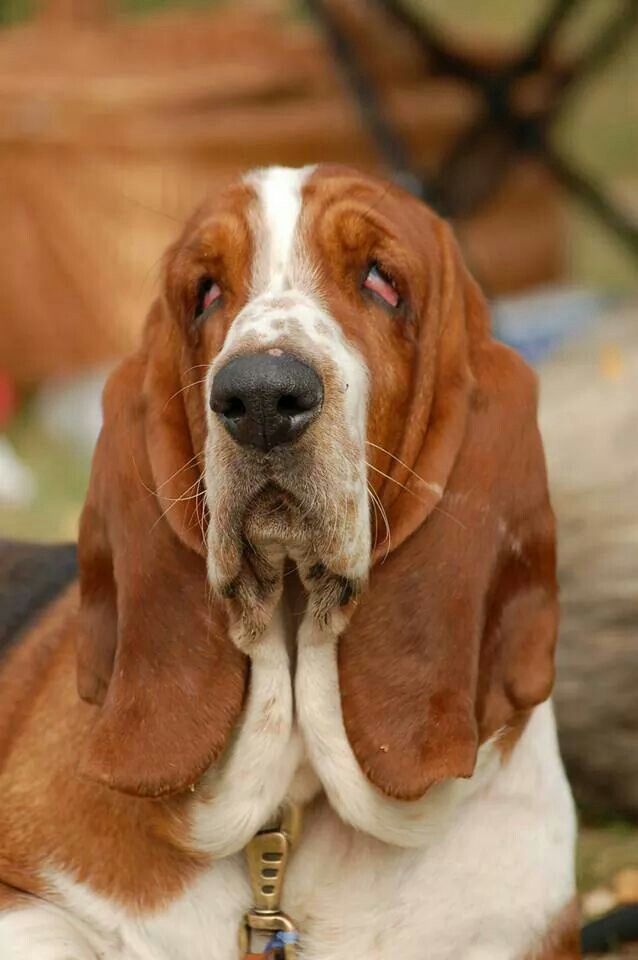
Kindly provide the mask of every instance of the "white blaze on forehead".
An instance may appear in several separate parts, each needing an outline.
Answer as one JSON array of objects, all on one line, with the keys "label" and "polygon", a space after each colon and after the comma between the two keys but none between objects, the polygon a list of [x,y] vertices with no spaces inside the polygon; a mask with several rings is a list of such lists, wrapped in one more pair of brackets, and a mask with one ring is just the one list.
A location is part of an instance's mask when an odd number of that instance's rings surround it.
[{"label": "white blaze on forehead", "polygon": [[302,208],[302,188],[315,169],[314,165],[297,169],[280,167],[265,168],[248,174],[246,180],[254,188],[257,195],[257,210],[255,226],[256,238],[252,282],[252,292],[255,296],[265,293],[281,293],[296,285],[304,271],[304,265],[296,247],[297,231]]},{"label": "white blaze on forehead", "polygon": [[250,298],[229,329],[223,348],[217,359],[216,368],[222,366],[229,354],[248,339],[262,350],[277,347],[282,337],[294,328],[298,354],[303,358],[323,356],[335,365],[339,373],[346,422],[349,433],[364,445],[368,383],[367,368],[357,350],[349,343],[336,319],[327,311],[315,281],[321,266],[313,263],[299,237],[299,228],[303,207],[303,188],[315,171],[315,165],[297,169],[280,167],[264,168],[249,172],[244,179],[255,191],[256,199],[252,220],[254,254]]}]

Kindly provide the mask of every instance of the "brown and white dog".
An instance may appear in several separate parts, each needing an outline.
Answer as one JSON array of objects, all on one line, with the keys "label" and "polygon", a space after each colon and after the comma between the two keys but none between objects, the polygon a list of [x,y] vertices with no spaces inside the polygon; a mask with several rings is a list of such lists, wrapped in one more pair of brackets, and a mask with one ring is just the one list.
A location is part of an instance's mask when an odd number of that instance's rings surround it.
[{"label": "brown and white dog", "polygon": [[79,579],[53,600],[4,657],[0,679],[0,958],[11,960],[238,960],[237,931],[252,898],[242,849],[286,799],[305,805],[305,826],[287,872],[283,907],[298,923],[303,960],[554,960],[578,957],[573,871],[574,813],[559,757],[550,703],[557,619],[554,526],[537,423],[535,378],[518,356],[492,339],[484,298],[463,266],[449,226],[402,190],[341,167],[254,171],[196,213],[166,257],[164,287],[149,316],[142,348],[115,371],[104,392],[104,418],[79,537]]}]

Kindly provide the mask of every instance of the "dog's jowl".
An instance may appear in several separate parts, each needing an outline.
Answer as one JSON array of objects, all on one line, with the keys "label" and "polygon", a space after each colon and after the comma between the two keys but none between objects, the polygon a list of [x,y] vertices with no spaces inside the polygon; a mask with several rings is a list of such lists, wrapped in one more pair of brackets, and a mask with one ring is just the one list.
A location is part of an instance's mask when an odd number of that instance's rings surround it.
[{"label": "dog's jowl", "polygon": [[557,619],[554,525],[537,422],[535,377],[518,356],[492,338],[485,299],[464,266],[450,228],[419,201],[395,187],[343,167],[253,171],[195,213],[164,258],[164,278],[138,350],[114,371],[104,391],[104,419],[80,526],[77,579],[60,585],[8,645],[0,665],[0,957],[10,960],[237,960],[256,955],[313,960],[563,960],[578,957],[573,868],[574,814],[557,747],[551,702]]}]

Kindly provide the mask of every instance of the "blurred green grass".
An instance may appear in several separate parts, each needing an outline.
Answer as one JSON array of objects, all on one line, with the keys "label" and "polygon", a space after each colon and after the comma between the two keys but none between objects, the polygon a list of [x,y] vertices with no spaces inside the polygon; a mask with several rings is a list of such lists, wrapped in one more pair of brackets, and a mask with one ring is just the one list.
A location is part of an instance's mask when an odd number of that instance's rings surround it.
[{"label": "blurred green grass", "polygon": [[70,445],[49,436],[39,424],[32,403],[27,402],[11,425],[8,436],[18,455],[34,472],[38,486],[34,501],[26,506],[0,506],[0,536],[44,541],[75,540],[77,536],[77,523],[88,481],[90,458],[82,455]]},{"label": "blurred green grass", "polygon": [[578,889],[583,892],[608,885],[613,876],[624,868],[638,868],[638,829],[633,824],[612,821],[604,824],[582,826],[579,832],[579,839],[577,855],[577,879]]}]

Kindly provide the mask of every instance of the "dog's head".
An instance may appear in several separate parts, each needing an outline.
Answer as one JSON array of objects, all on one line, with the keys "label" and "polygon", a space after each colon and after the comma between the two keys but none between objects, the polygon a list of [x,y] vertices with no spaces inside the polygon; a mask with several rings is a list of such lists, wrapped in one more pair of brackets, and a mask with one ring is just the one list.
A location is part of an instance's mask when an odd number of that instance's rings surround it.
[{"label": "dog's head", "polygon": [[[300,170],[271,169],[252,173],[196,213],[166,257],[164,290],[150,313],[142,349],[113,375],[105,393],[105,419],[82,523],[80,545],[83,626],[79,650],[80,693],[101,706],[92,735],[87,770],[115,787],[142,793],[162,793],[188,785],[219,755],[242,708],[247,654],[259,640],[281,595],[285,560],[295,562],[314,616],[340,624],[344,716],[353,747],[369,777],[390,794],[417,795],[430,781],[414,729],[400,730],[405,698],[425,703],[418,727],[427,726],[428,684],[443,682],[444,663],[465,666],[450,696],[460,736],[472,742],[457,770],[449,763],[439,776],[465,773],[480,735],[547,695],[553,639],[553,530],[536,427],[534,381],[520,360],[492,342],[483,298],[465,270],[449,228],[422,204],[397,188],[342,168],[319,167]],[[497,678],[497,700],[479,682],[478,659],[486,654],[494,678],[520,654],[517,647],[504,654],[513,597],[535,593],[538,603],[527,600],[527,613],[550,610],[532,690],[513,693],[509,676]],[[367,696],[374,687],[377,709],[392,717],[404,756],[409,742],[420,772],[411,777],[381,755],[364,716]],[[457,614],[468,629],[462,651],[446,636]],[[408,642],[398,687],[395,653]],[[432,632],[424,645],[414,636],[417,623]],[[380,628],[391,635],[370,637],[376,615]],[[462,581],[468,589],[464,598],[453,593]]]}]

